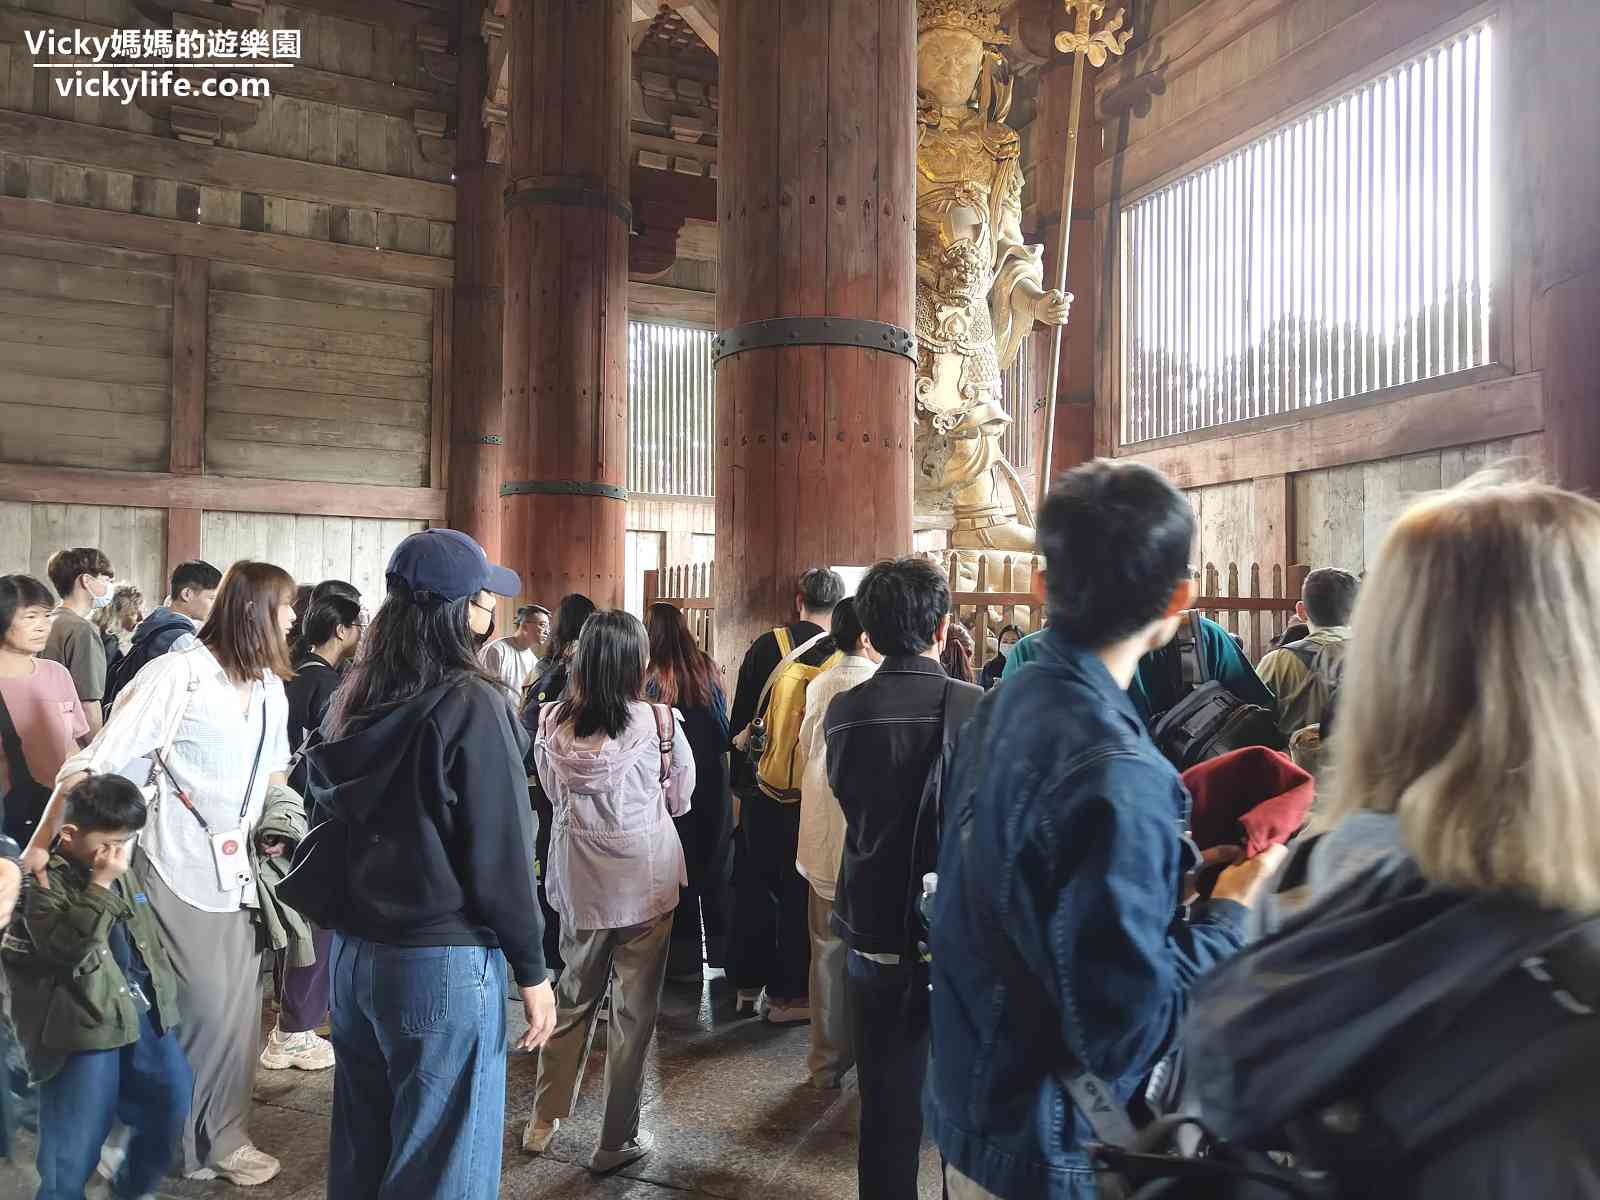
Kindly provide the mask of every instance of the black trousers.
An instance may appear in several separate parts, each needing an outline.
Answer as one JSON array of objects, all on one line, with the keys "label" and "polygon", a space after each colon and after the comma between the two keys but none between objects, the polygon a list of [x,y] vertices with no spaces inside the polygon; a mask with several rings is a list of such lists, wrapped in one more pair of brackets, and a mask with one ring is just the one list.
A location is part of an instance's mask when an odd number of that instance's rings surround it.
[{"label": "black trousers", "polygon": [[536,854],[539,867],[537,894],[544,922],[543,949],[548,971],[559,972],[564,965],[560,950],[560,916],[548,900],[545,883],[549,868],[549,854],[553,821],[553,805],[541,787],[531,787],[531,797],[536,823]]},{"label": "black trousers", "polygon": [[877,963],[852,951],[847,954],[846,1001],[861,1096],[858,1162],[860,1200],[918,1200],[917,1180],[923,1132],[922,1099],[930,1052],[930,1025],[927,969],[922,963],[891,965]]},{"label": "black trousers", "polygon": [[799,833],[800,803],[782,804],[753,789],[742,792],[741,825],[735,839],[735,878],[736,904],[728,970],[734,986],[744,991],[766,987],[770,997],[795,1001],[809,996],[810,946],[808,915],[810,888],[796,867]]}]

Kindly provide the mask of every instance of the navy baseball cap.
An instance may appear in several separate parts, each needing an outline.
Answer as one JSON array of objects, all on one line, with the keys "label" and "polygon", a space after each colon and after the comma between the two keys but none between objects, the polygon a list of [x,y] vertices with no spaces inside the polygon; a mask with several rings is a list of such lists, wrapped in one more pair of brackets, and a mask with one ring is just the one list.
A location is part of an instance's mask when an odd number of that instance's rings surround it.
[{"label": "navy baseball cap", "polygon": [[521,583],[517,574],[506,567],[490,563],[484,550],[473,538],[459,531],[440,528],[415,533],[405,538],[392,554],[385,574],[398,577],[414,592],[431,592],[453,601],[488,591],[501,596],[514,597],[520,593]]}]

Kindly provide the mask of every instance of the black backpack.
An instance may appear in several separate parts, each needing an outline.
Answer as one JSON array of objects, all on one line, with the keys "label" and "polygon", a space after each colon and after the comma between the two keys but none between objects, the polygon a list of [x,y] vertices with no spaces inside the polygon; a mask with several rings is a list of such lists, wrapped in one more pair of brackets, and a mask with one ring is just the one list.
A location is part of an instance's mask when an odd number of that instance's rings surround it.
[{"label": "black backpack", "polygon": [[120,656],[108,669],[105,695],[102,701],[105,713],[108,717],[117,697],[147,663],[169,652],[173,644],[185,633],[194,633],[194,626],[181,616],[133,642],[128,651]]},{"label": "black backpack", "polygon": [[1155,720],[1151,735],[1158,748],[1180,772],[1199,763],[1243,747],[1262,746],[1281,751],[1286,744],[1272,710],[1242,700],[1212,678],[1204,655],[1200,613],[1193,611],[1185,613],[1174,643],[1178,693],[1182,698]]}]

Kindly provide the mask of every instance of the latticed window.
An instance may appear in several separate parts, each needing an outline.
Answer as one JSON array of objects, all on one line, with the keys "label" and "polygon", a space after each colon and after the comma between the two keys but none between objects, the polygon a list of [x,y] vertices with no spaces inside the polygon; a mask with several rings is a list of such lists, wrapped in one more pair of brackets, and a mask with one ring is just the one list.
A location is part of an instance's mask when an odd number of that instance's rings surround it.
[{"label": "latticed window", "polygon": [[711,331],[653,322],[633,321],[629,325],[629,491],[643,495],[709,497],[713,494],[715,413]]},{"label": "latticed window", "polygon": [[1490,362],[1491,254],[1489,208],[1491,32],[1480,25],[1129,206],[1122,214],[1122,442],[1135,443],[1308,407],[1469,369]]}]

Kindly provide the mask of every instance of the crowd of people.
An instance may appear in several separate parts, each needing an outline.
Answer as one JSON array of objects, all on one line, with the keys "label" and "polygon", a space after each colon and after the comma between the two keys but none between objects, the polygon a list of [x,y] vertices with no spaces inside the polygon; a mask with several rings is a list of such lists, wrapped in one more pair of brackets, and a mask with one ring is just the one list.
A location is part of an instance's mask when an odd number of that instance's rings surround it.
[{"label": "crowd of people", "polygon": [[[281,1169],[249,1132],[256,1070],[334,1070],[328,1197],[494,1197],[500,1190],[508,1054],[538,1054],[526,1153],[549,1152],[575,1108],[587,1055],[605,1025],[604,1110],[590,1168],[611,1172],[653,1151],[642,1117],[646,1065],[666,981],[725,970],[733,1015],[810,1029],[806,1086],[860,1089],[859,1190],[863,1200],[914,1198],[925,1138],[938,1145],[945,1193],[960,1200],[1129,1196],[1572,1196],[1597,1194],[1588,1120],[1600,861],[1583,757],[1600,712],[1600,670],[1582,649],[1600,638],[1600,503],[1546,485],[1485,477],[1418,501],[1393,526],[1365,577],[1323,566],[1306,577],[1295,621],[1255,667],[1225,628],[1193,612],[1193,509],[1164,477],[1141,465],[1100,461],[1063,473],[1038,512],[1040,630],[1007,626],[985,647],[955,617],[949,580],[920,555],[874,564],[854,589],[822,566],[798,579],[793,612],[749,646],[731,689],[672,605],[636,617],[570,594],[551,609],[524,602],[497,639],[495,613],[522,585],[464,533],[429,529],[395,548],[375,614],[348,582],[301,585],[270,563],[180,563],[153,612],[95,548],[62,549],[46,574],[0,576],[0,788],[9,852],[0,859],[8,1066],[0,1075],[0,1152],[25,1121],[38,1129],[39,1200],[80,1200],[97,1170],[123,1200],[149,1196],[167,1171],[252,1187]],[[263,978],[270,974],[277,1021],[262,1039]]]}]

